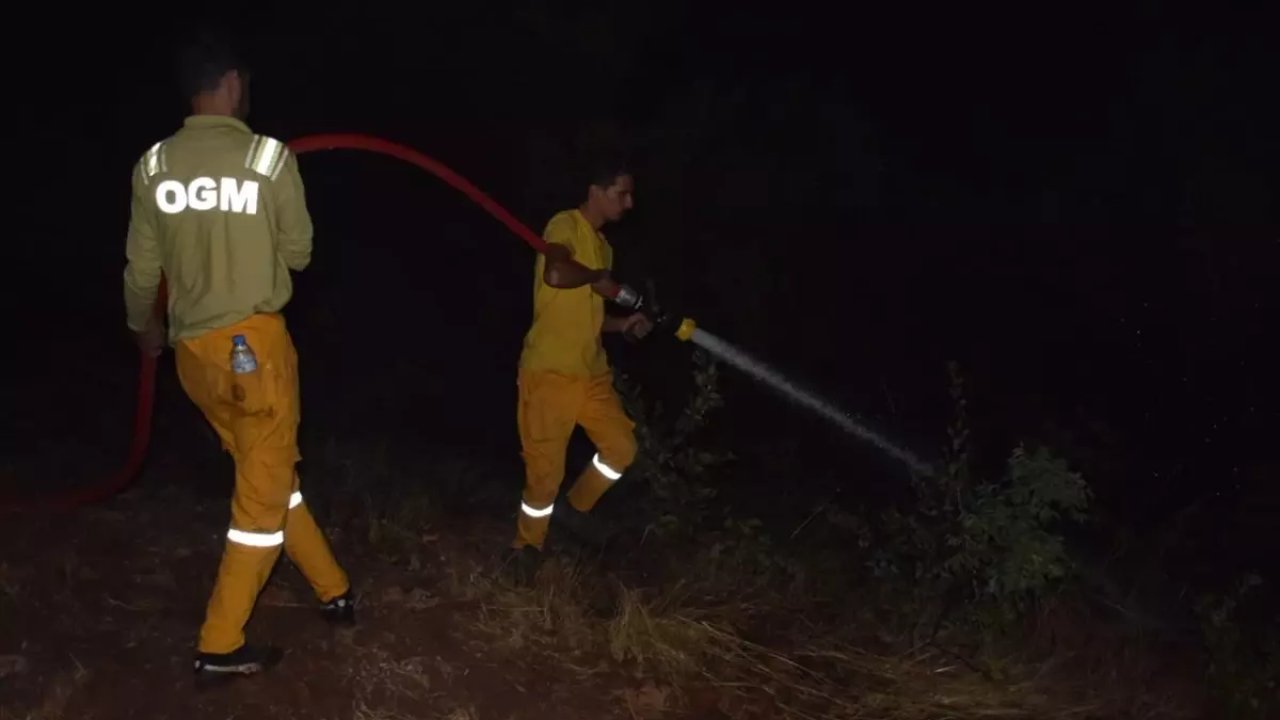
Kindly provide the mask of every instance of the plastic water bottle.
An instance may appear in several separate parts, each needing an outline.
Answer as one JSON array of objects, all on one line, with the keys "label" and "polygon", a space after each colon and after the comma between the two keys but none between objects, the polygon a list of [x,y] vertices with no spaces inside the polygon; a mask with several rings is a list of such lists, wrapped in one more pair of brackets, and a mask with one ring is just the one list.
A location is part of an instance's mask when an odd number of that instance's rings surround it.
[{"label": "plastic water bottle", "polygon": [[234,373],[239,374],[251,373],[256,371],[258,366],[256,356],[243,335],[235,335],[233,339],[233,347],[231,353],[231,366]]}]

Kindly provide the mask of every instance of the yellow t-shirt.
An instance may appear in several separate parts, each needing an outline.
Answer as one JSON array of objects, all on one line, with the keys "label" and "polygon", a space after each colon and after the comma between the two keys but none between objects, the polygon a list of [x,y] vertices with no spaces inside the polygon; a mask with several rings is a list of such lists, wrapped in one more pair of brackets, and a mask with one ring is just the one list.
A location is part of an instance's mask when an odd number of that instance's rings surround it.
[{"label": "yellow t-shirt", "polygon": [[[543,281],[546,257],[540,253],[535,261],[533,292],[533,323],[525,337],[520,362],[521,370],[550,371],[569,376],[588,377],[600,375],[610,370],[601,340],[601,330],[605,316],[604,299],[593,291],[589,285],[571,289],[553,288]],[[577,209],[561,211],[551,218],[542,234],[546,242],[564,245],[568,248],[574,260],[590,269],[612,269],[612,249],[603,234],[593,228]]]}]

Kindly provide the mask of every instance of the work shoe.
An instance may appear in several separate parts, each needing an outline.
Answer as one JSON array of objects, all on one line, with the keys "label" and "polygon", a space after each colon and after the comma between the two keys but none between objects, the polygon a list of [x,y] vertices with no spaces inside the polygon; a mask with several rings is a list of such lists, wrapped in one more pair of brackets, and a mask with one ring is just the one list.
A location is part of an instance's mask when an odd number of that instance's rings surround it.
[{"label": "work shoe", "polygon": [[605,525],[592,515],[577,510],[569,503],[564,503],[562,507],[557,507],[552,520],[552,526],[557,527],[565,531],[580,543],[584,544],[597,549],[601,548],[608,542],[610,534]]},{"label": "work shoe", "polygon": [[517,549],[510,549],[505,556],[503,566],[503,572],[517,587],[526,587],[532,584],[543,559],[543,552],[530,544]]},{"label": "work shoe", "polygon": [[283,650],[273,646],[260,646],[246,644],[229,653],[197,653],[194,664],[194,669],[199,679],[219,679],[260,673],[278,664],[284,655]]},{"label": "work shoe", "polygon": [[350,591],[322,604],[321,613],[325,620],[334,626],[351,627],[356,625],[355,612],[355,601]]}]

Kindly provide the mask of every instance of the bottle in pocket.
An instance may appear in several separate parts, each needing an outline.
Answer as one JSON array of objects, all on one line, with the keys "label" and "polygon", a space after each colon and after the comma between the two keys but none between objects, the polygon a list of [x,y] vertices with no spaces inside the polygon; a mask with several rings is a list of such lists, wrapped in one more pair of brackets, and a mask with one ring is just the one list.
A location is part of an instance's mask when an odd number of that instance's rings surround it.
[{"label": "bottle in pocket", "polygon": [[233,347],[231,353],[231,366],[234,373],[239,374],[251,373],[257,371],[257,361],[256,356],[243,335],[234,335],[233,340]]}]

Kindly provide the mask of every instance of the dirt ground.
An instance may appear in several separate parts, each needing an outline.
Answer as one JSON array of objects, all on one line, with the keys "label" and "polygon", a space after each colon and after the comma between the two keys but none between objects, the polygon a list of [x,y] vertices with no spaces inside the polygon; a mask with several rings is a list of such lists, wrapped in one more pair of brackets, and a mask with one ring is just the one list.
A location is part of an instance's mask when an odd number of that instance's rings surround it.
[{"label": "dirt ground", "polygon": [[105,505],[57,515],[30,514],[0,524],[0,719],[9,720],[76,718],[233,718],[393,720],[412,718],[634,718],[662,708],[665,689],[624,675],[601,660],[567,671],[574,664],[550,666],[520,652],[519,642],[509,642],[486,600],[492,597],[496,555],[485,539],[503,536],[506,529],[491,521],[483,528],[461,521],[466,532],[446,533],[432,527],[407,563],[394,563],[331,528],[332,541],[362,599],[357,628],[335,631],[320,620],[306,584],[286,559],[278,565],[247,630],[252,640],[281,644],[288,652],[282,664],[266,674],[200,690],[193,681],[191,650],[221,549],[226,504],[197,501],[179,491],[137,492]]},{"label": "dirt ground", "polygon": [[[324,624],[304,578],[282,557],[246,630],[251,640],[281,645],[287,652],[282,664],[263,675],[200,690],[191,672],[194,644],[222,549],[229,512],[231,464],[196,418],[170,410],[158,414],[152,453],[140,478],[125,493],[87,508],[0,514],[0,720],[191,719],[419,720],[626,719],[925,720],[935,718],[1191,718],[1197,703],[1174,688],[1195,673],[1170,666],[1175,654],[1135,655],[1133,676],[1116,676],[1101,659],[1124,655],[1083,621],[1064,624],[1060,638],[1099,638],[1098,650],[1063,652],[996,682],[953,653],[932,646],[898,650],[879,640],[879,621],[854,599],[813,595],[829,572],[816,559],[794,573],[771,574],[771,557],[710,534],[681,545],[663,545],[648,534],[656,519],[636,511],[624,487],[604,503],[605,517],[632,519],[624,541],[599,557],[560,547],[531,589],[515,589],[500,579],[499,558],[513,529],[520,463],[481,445],[427,445],[402,438],[323,440],[304,448],[304,492],[360,596],[359,626],[339,631]],[[94,478],[93,467],[116,467],[104,454],[32,444],[12,463],[13,478]]]}]

